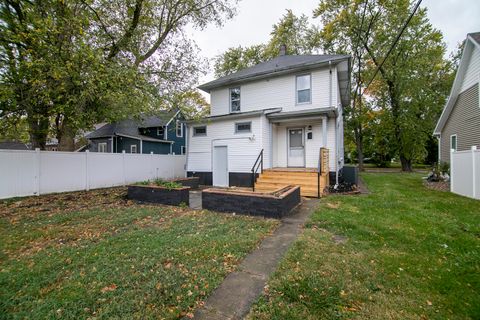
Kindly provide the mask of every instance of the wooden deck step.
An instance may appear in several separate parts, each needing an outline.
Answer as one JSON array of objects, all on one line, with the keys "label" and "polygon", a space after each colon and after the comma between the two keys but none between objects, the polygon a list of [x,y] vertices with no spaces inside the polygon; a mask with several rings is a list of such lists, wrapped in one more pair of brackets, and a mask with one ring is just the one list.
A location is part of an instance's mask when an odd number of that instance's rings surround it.
[{"label": "wooden deck step", "polygon": [[[318,197],[318,174],[312,170],[308,170],[304,171],[300,170],[296,171],[291,169],[283,170],[277,168],[272,170],[266,169],[263,173],[259,175],[255,184],[255,189],[261,192],[270,192],[287,185],[296,185],[300,186],[301,194],[302,196],[313,197]],[[324,190],[327,179],[325,176],[320,176],[320,190]]]}]

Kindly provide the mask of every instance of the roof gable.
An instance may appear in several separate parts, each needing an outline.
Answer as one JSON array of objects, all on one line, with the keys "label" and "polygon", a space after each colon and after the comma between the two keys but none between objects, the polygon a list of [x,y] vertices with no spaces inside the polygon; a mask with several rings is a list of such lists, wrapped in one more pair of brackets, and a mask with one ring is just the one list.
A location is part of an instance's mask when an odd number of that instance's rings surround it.
[{"label": "roof gable", "polygon": [[440,135],[454,107],[459,94],[461,93],[466,74],[470,65],[470,62],[475,52],[480,52],[480,32],[468,34],[465,45],[459,65],[452,87],[450,95],[434,130],[434,135]]}]

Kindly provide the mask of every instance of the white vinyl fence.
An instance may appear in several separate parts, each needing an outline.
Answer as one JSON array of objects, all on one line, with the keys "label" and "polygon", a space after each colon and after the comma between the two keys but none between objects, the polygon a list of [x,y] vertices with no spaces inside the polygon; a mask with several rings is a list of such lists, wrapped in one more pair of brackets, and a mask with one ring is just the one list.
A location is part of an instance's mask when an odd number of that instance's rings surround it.
[{"label": "white vinyl fence", "polygon": [[451,192],[472,198],[480,199],[480,150],[477,150],[476,147],[472,147],[472,149],[467,151],[452,151],[450,165],[451,179],[450,186]]},{"label": "white vinyl fence", "polygon": [[84,190],[124,185],[145,180],[158,178],[167,179],[179,177],[185,177],[185,155],[130,154],[120,153],[73,152],[6,150],[0,150],[0,199],[21,196],[37,195],[49,193]]}]

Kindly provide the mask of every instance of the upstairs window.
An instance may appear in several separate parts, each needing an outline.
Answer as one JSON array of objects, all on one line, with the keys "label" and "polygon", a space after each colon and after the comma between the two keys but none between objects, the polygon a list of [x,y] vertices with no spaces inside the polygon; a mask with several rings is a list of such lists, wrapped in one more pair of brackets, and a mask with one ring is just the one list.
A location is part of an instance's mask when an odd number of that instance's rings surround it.
[{"label": "upstairs window", "polygon": [[206,126],[198,126],[193,128],[193,136],[206,136],[207,134],[207,130]]},{"label": "upstairs window", "polygon": [[457,151],[457,135],[451,135],[450,140],[450,149],[454,149],[452,150]]},{"label": "upstairs window", "polygon": [[179,137],[183,137],[183,125],[181,121],[177,120],[176,123],[176,136]]},{"label": "upstairs window", "polygon": [[311,103],[311,76],[312,75],[309,74],[305,75],[300,75],[296,77],[296,103],[299,104],[304,104]]},{"label": "upstairs window", "polygon": [[251,122],[238,122],[240,123],[235,123],[235,133],[250,133],[251,131]]},{"label": "upstairs window", "polygon": [[237,88],[231,88],[230,91],[230,109],[232,113],[235,112],[240,112],[240,87],[235,87]]}]

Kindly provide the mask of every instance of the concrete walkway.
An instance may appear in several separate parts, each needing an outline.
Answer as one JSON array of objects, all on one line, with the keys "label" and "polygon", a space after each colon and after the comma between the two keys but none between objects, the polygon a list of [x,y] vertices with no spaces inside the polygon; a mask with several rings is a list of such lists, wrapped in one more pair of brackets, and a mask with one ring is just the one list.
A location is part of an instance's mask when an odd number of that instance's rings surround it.
[{"label": "concrete walkway", "polygon": [[193,319],[243,319],[249,312],[252,304],[259,298],[269,277],[277,268],[278,264],[291,244],[297,237],[301,231],[303,225],[310,214],[318,205],[319,201],[311,199],[309,200],[304,200],[303,204],[296,209],[293,215],[283,219],[280,227],[269,237],[263,240],[258,249],[247,255],[239,267],[237,271],[229,274],[222,283],[212,294],[207,300],[203,308],[196,311]]}]

